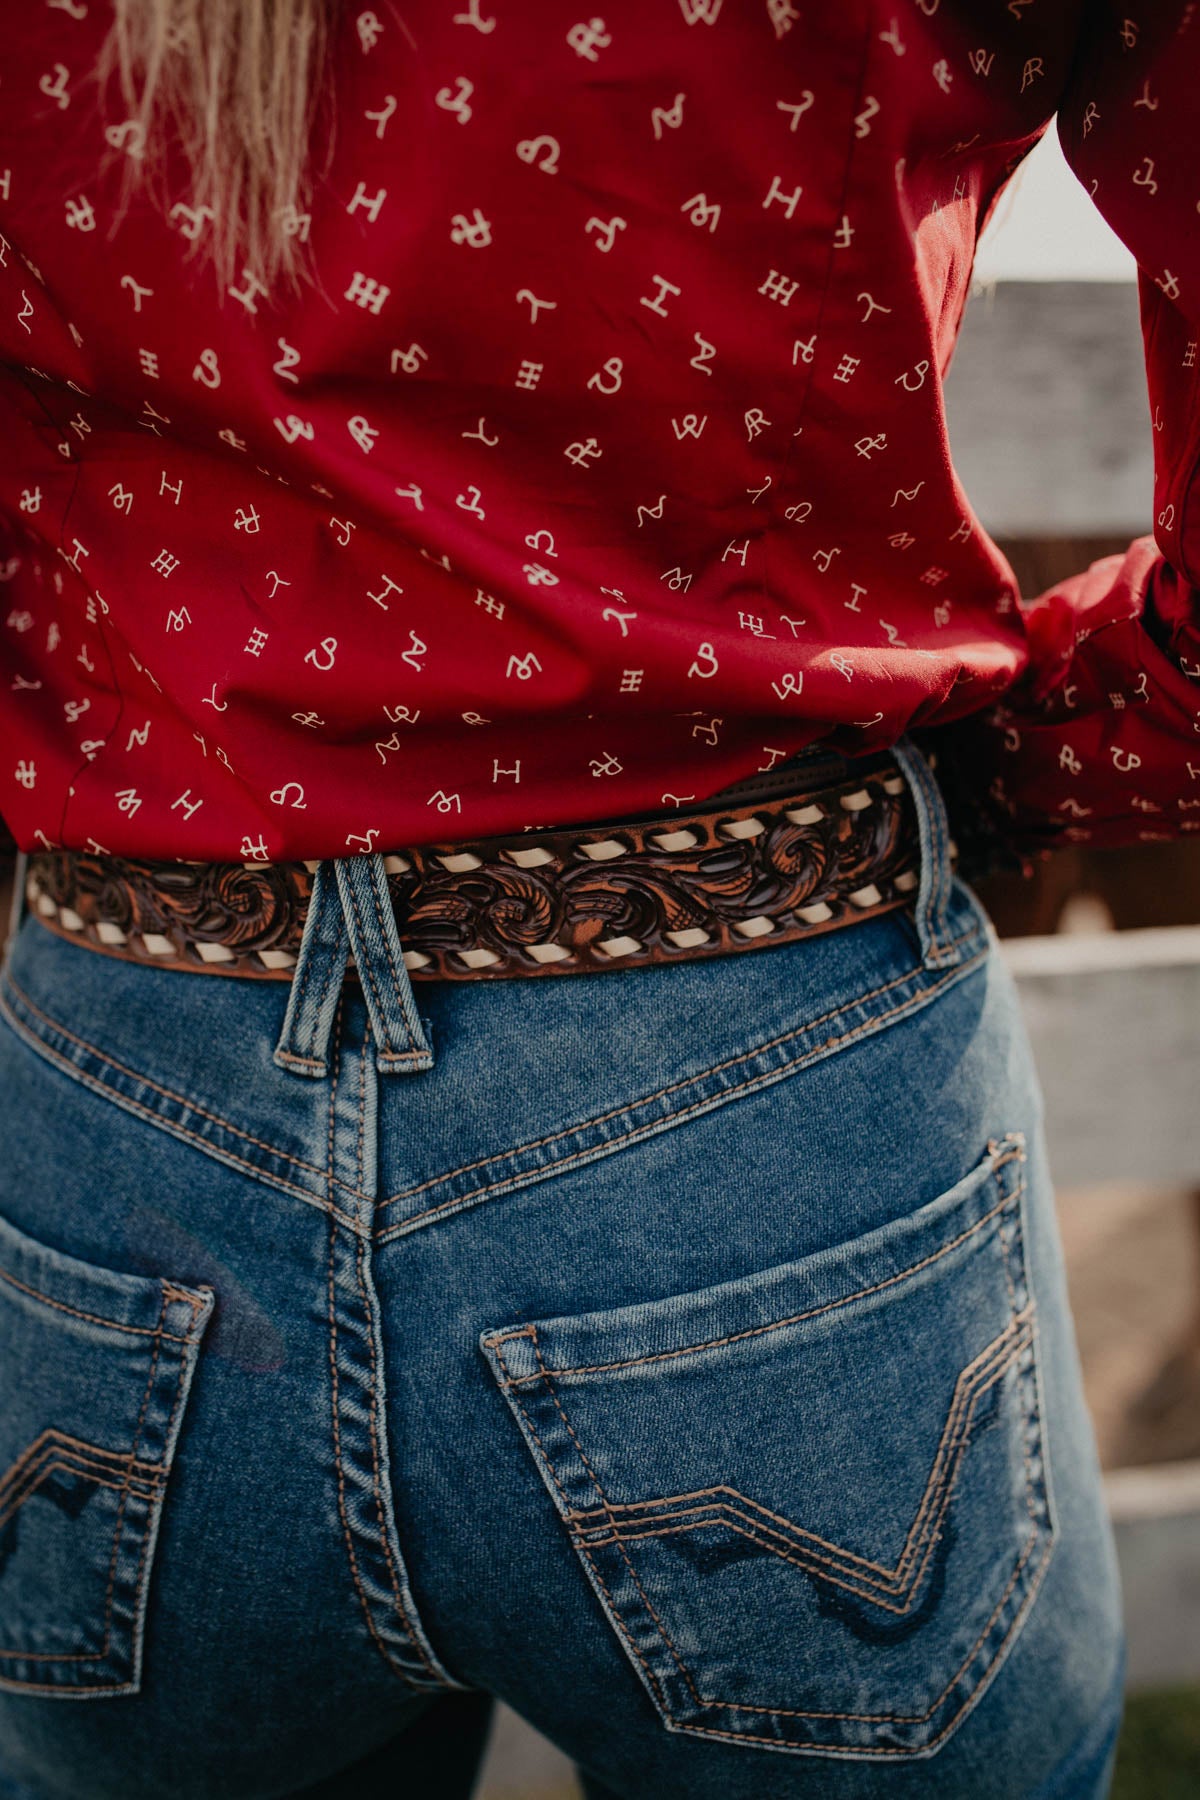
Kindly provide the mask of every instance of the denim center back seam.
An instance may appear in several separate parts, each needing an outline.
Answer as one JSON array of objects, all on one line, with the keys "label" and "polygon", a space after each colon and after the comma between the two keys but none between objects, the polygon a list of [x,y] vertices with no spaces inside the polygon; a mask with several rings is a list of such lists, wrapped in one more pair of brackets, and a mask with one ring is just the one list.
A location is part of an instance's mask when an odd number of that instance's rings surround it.
[{"label": "denim center back seam", "polygon": [[327,1328],[329,1422],[338,1522],[349,1574],[368,1638],[388,1669],[406,1689],[442,1691],[464,1687],[437,1658],[417,1613],[397,1530],[391,1485],[386,1416],[386,1373],[368,1236],[373,1199],[362,1195],[358,1230],[344,1221],[333,1202],[339,1153],[353,1153],[356,1178],[362,1183],[368,1114],[374,1126],[377,1059],[367,1063],[374,1033],[368,1016],[360,1044],[352,1051],[358,1063],[357,1102],[339,1112],[338,1099],[351,1047],[343,1042],[343,1021],[346,993],[342,987],[325,1048],[329,1061],[326,1136],[327,1255],[324,1281]]}]

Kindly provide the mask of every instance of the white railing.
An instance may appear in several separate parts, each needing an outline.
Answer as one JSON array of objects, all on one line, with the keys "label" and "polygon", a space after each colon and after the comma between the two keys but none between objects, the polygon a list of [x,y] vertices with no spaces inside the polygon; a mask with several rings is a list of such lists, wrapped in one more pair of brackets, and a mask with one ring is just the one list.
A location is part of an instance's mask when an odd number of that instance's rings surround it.
[{"label": "white railing", "polygon": [[1077,1186],[1114,1179],[1169,1184],[1200,1182],[1200,925],[1004,939],[1003,950],[1018,985],[1046,1101],[1046,1122],[1052,1168],[1059,1183]]}]

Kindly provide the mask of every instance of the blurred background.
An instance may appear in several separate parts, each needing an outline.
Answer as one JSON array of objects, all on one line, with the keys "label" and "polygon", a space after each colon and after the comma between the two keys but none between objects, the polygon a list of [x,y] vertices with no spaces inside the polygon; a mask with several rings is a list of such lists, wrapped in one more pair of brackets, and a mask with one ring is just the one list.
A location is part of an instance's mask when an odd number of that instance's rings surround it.
[{"label": "blurred background", "polygon": [[[1020,985],[1046,1098],[1048,1131],[1080,1345],[1120,1554],[1129,1632],[1129,1702],[1113,1800],[1200,1800],[1200,1093],[1200,840],[1113,851],[1061,851],[1029,881],[1002,876],[977,884]],[[1152,529],[1151,435],[1134,264],[1063,160],[1053,125],[1010,184],[979,246],[973,288],[945,389],[955,465],[979,517],[1007,554],[1026,597]],[[474,1800],[579,1800],[571,1764],[506,1708],[497,1707]]]}]

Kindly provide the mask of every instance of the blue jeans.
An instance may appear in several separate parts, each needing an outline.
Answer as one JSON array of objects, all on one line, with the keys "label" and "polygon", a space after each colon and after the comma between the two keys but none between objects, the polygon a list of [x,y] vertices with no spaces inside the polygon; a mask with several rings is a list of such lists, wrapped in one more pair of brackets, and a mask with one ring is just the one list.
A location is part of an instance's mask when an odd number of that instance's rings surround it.
[{"label": "blue jeans", "polygon": [[[322,862],[293,981],[265,983],[141,967],[59,939],[26,912],[0,974],[0,1788],[5,1800],[253,1800],[296,1793],[467,1796],[471,1776],[415,1776],[415,1723],[435,1704],[473,1718],[498,1695],[575,1759],[590,1800],[1015,1800],[1101,1800],[1122,1708],[1118,1584],[1063,1279],[1038,1086],[1013,986],[978,898],[951,870],[945,809],[925,756],[905,739],[900,748],[922,829],[917,905],[775,949],[592,976],[409,984],[376,856]],[[362,989],[340,980],[348,949],[362,970]]]}]

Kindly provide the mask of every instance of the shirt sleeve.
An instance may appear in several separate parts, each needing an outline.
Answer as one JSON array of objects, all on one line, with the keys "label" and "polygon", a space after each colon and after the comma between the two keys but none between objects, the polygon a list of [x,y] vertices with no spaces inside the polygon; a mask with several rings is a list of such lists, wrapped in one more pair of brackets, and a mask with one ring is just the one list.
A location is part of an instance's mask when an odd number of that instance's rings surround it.
[{"label": "shirt sleeve", "polygon": [[1029,660],[999,703],[946,728],[942,741],[969,832],[978,830],[998,847],[990,866],[1023,866],[1069,843],[1112,846],[1200,831],[1200,441],[1200,159],[1193,119],[1200,90],[1200,7],[1179,0],[1135,9],[1107,0],[1092,0],[1083,8],[1078,45],[1058,112],[1057,129],[1067,160],[1100,211],[1136,258],[1154,452],[1153,533],[1021,604]]}]

